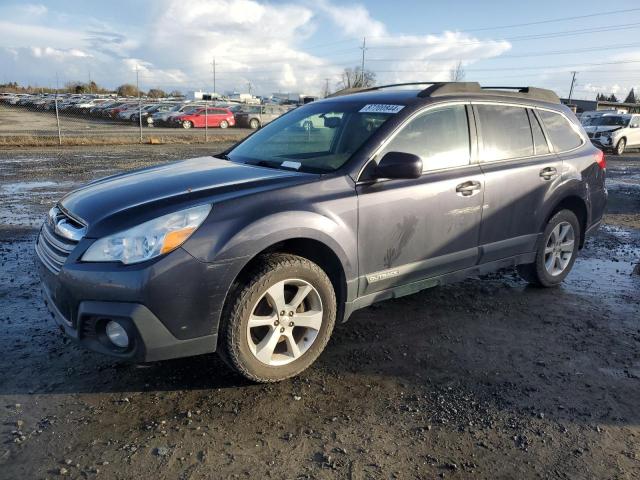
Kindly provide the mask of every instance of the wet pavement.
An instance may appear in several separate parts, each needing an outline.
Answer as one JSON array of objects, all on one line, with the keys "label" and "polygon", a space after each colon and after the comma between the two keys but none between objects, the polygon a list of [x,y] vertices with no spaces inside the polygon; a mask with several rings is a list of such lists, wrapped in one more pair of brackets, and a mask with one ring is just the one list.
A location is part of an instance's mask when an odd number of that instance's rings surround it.
[{"label": "wet pavement", "polygon": [[232,373],[213,355],[140,365],[117,362],[77,347],[61,335],[43,306],[32,262],[36,227],[55,200],[70,189],[88,180],[126,169],[206,154],[205,146],[152,146],[130,148],[0,151],[0,334],[3,347],[0,359],[0,478],[7,478],[328,478],[640,478],[640,277],[630,274],[640,259],[640,154],[608,159],[610,203],[603,227],[588,241],[566,282],[558,289],[530,288],[511,270],[385,302],[357,312],[348,323],[339,326],[319,362],[299,377],[276,385],[251,385]]}]

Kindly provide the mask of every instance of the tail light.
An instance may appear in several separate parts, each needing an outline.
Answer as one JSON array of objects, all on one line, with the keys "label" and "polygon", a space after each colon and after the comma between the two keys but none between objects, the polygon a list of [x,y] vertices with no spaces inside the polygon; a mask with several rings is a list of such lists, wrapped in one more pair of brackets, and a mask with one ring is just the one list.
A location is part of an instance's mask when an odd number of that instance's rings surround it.
[{"label": "tail light", "polygon": [[604,152],[600,150],[599,149],[595,155],[595,158],[596,162],[601,169],[604,170],[606,169],[606,160]]}]

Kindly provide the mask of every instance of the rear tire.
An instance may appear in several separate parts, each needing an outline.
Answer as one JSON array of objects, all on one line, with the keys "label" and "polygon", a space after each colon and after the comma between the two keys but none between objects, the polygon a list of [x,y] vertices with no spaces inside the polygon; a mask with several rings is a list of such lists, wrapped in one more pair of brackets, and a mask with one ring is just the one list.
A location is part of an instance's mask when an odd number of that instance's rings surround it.
[{"label": "rear tire", "polygon": [[625,138],[621,138],[616,146],[614,150],[614,154],[618,156],[623,155],[626,149],[626,140]]},{"label": "rear tire", "polygon": [[550,219],[545,228],[537,249],[534,263],[517,266],[518,274],[526,281],[533,285],[541,287],[553,287],[558,285],[564,280],[571,270],[576,259],[581,239],[581,233],[580,224],[575,214],[569,210],[561,210]]},{"label": "rear tire", "polygon": [[260,122],[256,119],[251,119],[250,124],[249,124],[251,129],[258,129],[260,126]]},{"label": "rear tire", "polygon": [[182,127],[185,129],[189,129],[193,127],[193,123],[190,121],[185,121],[182,123]]},{"label": "rear tire", "polygon": [[334,327],[336,316],[336,298],[332,284],[324,271],[316,264],[305,258],[293,255],[277,253],[263,256],[245,278],[244,283],[234,285],[231,291],[231,301],[224,311],[219,331],[218,353],[229,366],[241,375],[255,382],[277,382],[299,374],[313,363],[325,348]]}]

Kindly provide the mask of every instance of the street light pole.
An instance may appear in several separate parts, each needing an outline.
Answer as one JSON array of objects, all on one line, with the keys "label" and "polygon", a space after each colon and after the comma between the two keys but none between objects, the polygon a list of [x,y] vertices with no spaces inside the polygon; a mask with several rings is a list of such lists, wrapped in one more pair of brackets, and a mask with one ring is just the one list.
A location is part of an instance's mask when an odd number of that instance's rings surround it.
[{"label": "street light pole", "polygon": [[136,66],[136,87],[138,95],[139,105],[139,142],[141,143],[143,142],[142,133],[142,127],[141,106],[141,94],[139,86],[139,69],[137,64]]}]

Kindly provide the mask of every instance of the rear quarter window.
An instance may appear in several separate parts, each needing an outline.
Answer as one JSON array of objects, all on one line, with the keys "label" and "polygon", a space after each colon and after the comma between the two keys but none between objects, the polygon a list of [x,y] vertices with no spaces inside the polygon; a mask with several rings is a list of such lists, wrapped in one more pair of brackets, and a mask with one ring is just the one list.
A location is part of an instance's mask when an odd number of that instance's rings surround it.
[{"label": "rear quarter window", "polygon": [[571,150],[580,146],[583,142],[582,138],[577,132],[575,127],[561,114],[544,110],[537,110],[543,122],[550,140],[553,145],[556,152],[561,152]]}]

